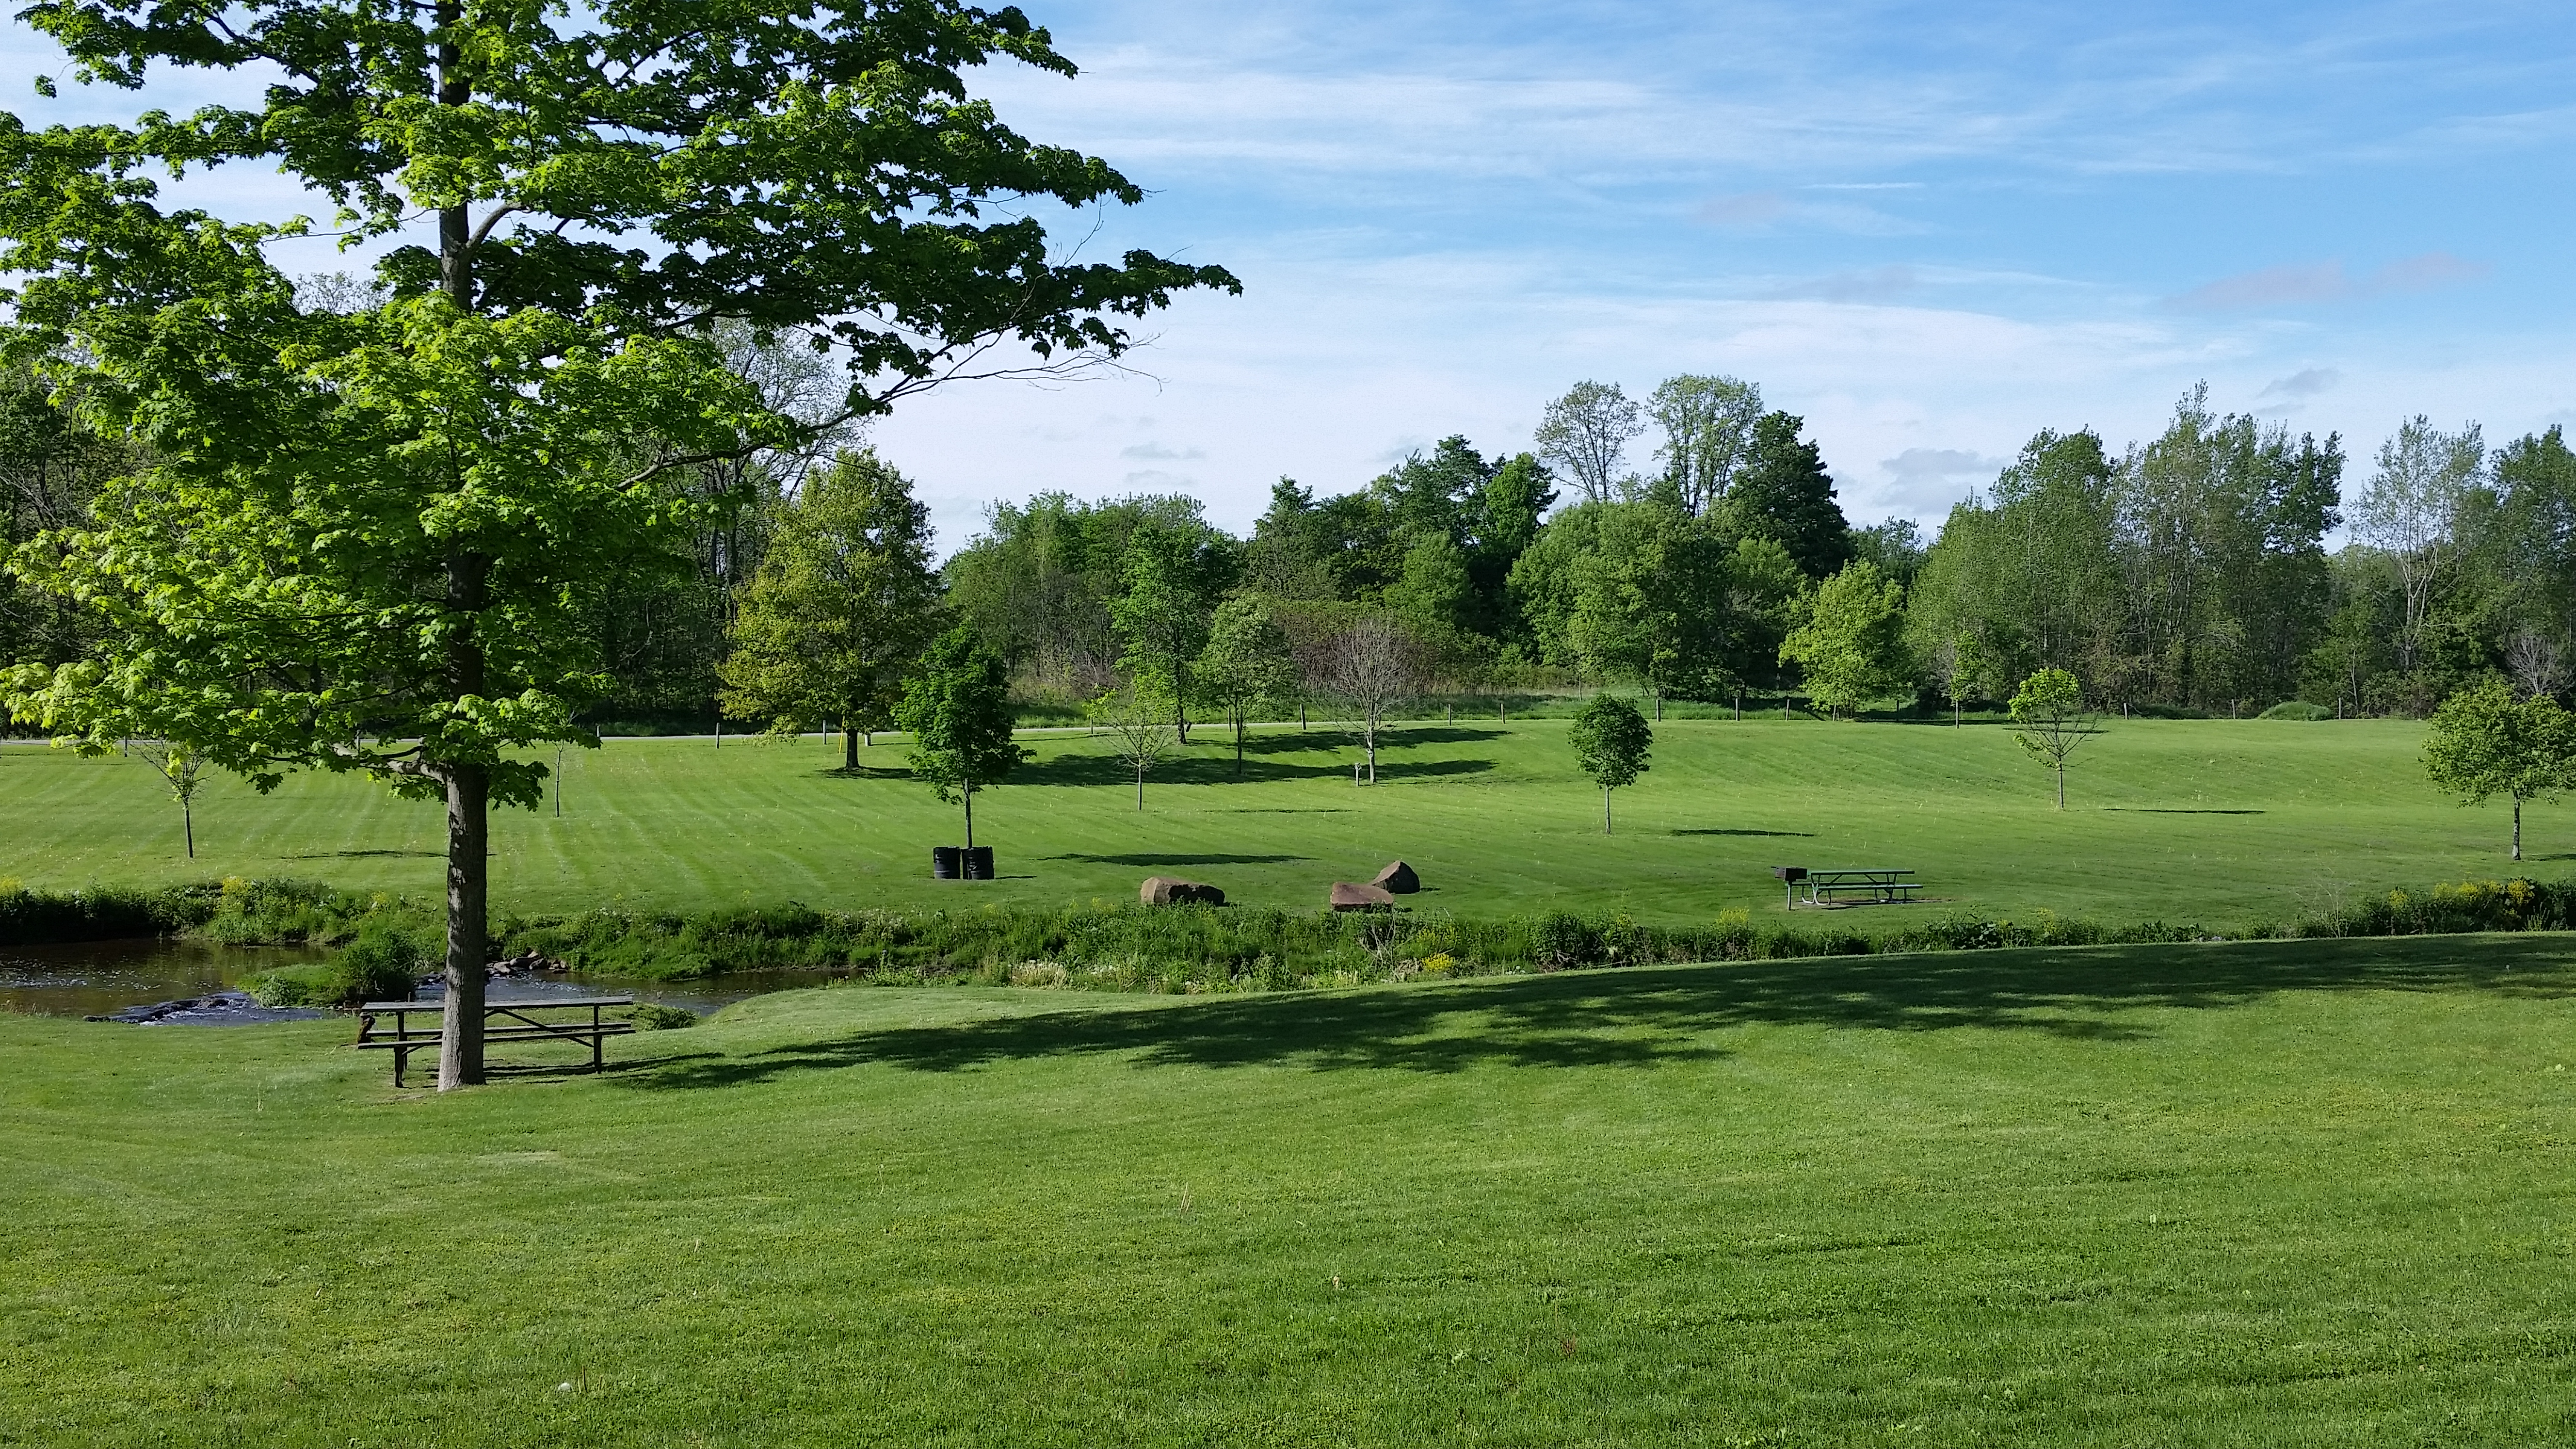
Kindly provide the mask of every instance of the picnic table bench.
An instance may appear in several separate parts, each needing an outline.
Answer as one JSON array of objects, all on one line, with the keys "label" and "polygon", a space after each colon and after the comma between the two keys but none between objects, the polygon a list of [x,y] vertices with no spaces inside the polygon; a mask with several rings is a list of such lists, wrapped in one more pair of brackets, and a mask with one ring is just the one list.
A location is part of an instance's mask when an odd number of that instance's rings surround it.
[{"label": "picnic table bench", "polygon": [[[605,1008],[634,1005],[630,995],[486,1001],[483,1009],[486,1026],[484,1042],[557,1041],[589,1046],[591,1071],[602,1070],[604,1037],[635,1032],[633,1021],[603,1017]],[[358,1049],[384,1049],[394,1052],[394,1084],[403,1087],[409,1053],[423,1048],[435,1051],[443,1033],[446,1004],[443,1000],[364,1003],[359,1009]],[[589,1019],[549,1020],[530,1013],[587,1009]],[[413,1025],[415,1015],[435,1018],[425,1025]],[[390,1030],[379,1018],[391,1017]]]},{"label": "picnic table bench", "polygon": [[1913,899],[1921,884],[1907,879],[1916,873],[1910,869],[1880,868],[1847,868],[1815,869],[1800,867],[1773,867],[1773,874],[1785,882],[1786,908],[1795,910],[1803,893],[1805,903],[1812,907],[1863,901],[1878,903],[1902,903]]}]

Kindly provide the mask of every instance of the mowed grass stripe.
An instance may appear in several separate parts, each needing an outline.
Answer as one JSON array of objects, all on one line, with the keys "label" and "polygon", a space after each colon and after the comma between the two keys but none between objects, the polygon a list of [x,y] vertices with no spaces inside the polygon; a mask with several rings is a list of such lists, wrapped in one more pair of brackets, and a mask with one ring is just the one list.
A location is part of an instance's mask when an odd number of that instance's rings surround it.
[{"label": "mowed grass stripe", "polygon": [[[1669,720],[1659,728],[1652,772],[1615,799],[1616,834],[1600,833],[1600,795],[1573,770],[1562,721],[1407,726],[1392,732],[1376,789],[1349,784],[1355,744],[1337,731],[1265,727],[1239,783],[1218,730],[1148,782],[1146,810],[1104,741],[1075,733],[1029,735],[1038,757],[1014,782],[978,796],[977,840],[997,847],[1005,880],[964,886],[928,880],[927,847],[960,839],[959,813],[904,776],[901,741],[881,736],[859,777],[838,775],[838,743],[627,739],[566,755],[565,813],[499,811],[494,822],[497,909],[538,914],[602,905],[681,909],[793,899],[833,908],[1131,899],[1138,879],[1159,871],[1215,881],[1244,904],[1313,908],[1330,880],[1364,878],[1391,857],[1413,860],[1431,886],[1416,906],[1482,916],[1566,908],[1679,924],[1732,908],[1778,912],[1771,864],[1910,866],[1953,908],[2006,918],[2047,910],[2117,922],[2153,918],[2229,927],[2314,913],[2366,891],[2510,874],[2503,807],[2464,810],[2436,796],[2420,775],[2421,726],[2406,722],[2116,721],[2077,756],[2066,814],[2053,811],[2047,775],[1997,727],[1767,721]],[[0,751],[0,873],[39,886],[138,884],[219,874],[297,875],[430,897],[439,890],[443,829],[435,803],[397,800],[359,779],[296,776],[266,798],[219,780],[201,801],[198,862],[179,858],[176,811],[142,763],[15,747]],[[2557,804],[2529,810],[2526,870],[2554,876],[2576,855],[2576,833]]]}]

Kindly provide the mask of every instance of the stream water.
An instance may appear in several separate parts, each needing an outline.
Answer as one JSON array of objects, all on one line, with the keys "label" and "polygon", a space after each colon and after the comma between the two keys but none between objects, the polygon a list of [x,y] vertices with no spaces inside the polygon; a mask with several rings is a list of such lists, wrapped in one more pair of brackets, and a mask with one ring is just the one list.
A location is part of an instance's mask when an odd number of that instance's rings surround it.
[{"label": "stream water", "polygon": [[[275,966],[326,959],[330,952],[309,948],[237,948],[180,940],[152,939],[34,946],[0,946],[0,1011],[100,1019],[146,1007],[184,1001],[197,1005],[151,1015],[148,1025],[235,1025],[326,1016],[329,1012],[259,1008],[236,989],[243,976]],[[492,1000],[524,1000],[613,993],[705,1014],[751,996],[823,984],[828,974],[808,971],[751,971],[686,982],[639,982],[603,977],[518,977],[492,980],[488,989]],[[422,997],[435,1000],[438,988],[423,988]]]}]

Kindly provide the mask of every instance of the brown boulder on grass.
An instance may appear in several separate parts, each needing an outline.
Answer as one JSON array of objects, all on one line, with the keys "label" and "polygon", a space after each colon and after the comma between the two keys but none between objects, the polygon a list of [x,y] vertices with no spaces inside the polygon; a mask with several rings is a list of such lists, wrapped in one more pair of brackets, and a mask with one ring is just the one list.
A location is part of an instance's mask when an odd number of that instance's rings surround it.
[{"label": "brown boulder on grass", "polygon": [[1155,876],[1145,880],[1140,887],[1140,900],[1147,905],[1203,904],[1213,906],[1225,905],[1224,891],[1214,886],[1171,877]]},{"label": "brown boulder on grass", "polygon": [[1391,909],[1394,904],[1393,896],[1387,891],[1373,884],[1358,884],[1346,882],[1333,882],[1329,889],[1329,908],[1335,911],[1380,910]]},{"label": "brown boulder on grass", "polygon": [[1389,864],[1375,876],[1372,883],[1378,887],[1392,894],[1409,894],[1418,892],[1421,888],[1419,877],[1410,865],[1399,859]]}]

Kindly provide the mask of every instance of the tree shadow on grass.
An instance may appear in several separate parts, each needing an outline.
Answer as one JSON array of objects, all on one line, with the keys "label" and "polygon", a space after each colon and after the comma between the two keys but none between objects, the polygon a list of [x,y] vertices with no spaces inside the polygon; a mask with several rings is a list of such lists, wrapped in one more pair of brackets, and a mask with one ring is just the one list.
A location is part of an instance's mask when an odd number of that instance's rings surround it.
[{"label": "tree shadow on grass", "polygon": [[1676,836],[1778,837],[1793,838],[1814,838],[1813,832],[1804,832],[1738,828],[1682,828],[1669,832]]},{"label": "tree shadow on grass", "polygon": [[2191,808],[2169,807],[2102,807],[2106,813],[2147,813],[2189,815],[2258,815],[2268,812],[2258,808]]},{"label": "tree shadow on grass", "polygon": [[1127,866],[1186,865],[1233,865],[1298,862],[1314,859],[1308,856],[1281,854],[1228,854],[1220,853],[1174,854],[1138,853],[1118,854],[1065,853],[1044,857],[1048,859]]},{"label": "tree shadow on grass", "polygon": [[2062,1040],[2118,1042],[2151,1038],[2151,1027],[2126,1016],[2145,1009],[2225,1009],[2293,991],[2505,992],[2543,1000],[2576,995],[2576,942],[2539,936],[2415,938],[1975,952],[1607,970],[1469,981],[1441,987],[1245,996],[1150,1008],[1087,1005],[961,1025],[875,1030],[738,1057],[678,1061],[625,1078],[629,1085],[658,1089],[717,1087],[871,1063],[921,1071],[961,1071],[1019,1059],[1118,1055],[1138,1066],[1268,1066],[1449,1072],[1487,1065],[1649,1068],[1726,1056],[1710,1034],[1745,1025],[1823,1026],[1849,1030],[1932,1031],[1967,1027],[2032,1032]]},{"label": "tree shadow on grass", "polygon": [[353,859],[364,858],[444,858],[446,852],[442,850],[410,849],[395,849],[387,848],[312,852],[282,856],[281,859],[300,860]]},{"label": "tree shadow on grass", "polygon": [[[1156,765],[1146,779],[1148,792],[1159,786],[1272,782],[1302,779],[1347,779],[1352,771],[1349,762],[1293,763],[1247,756],[1239,776],[1231,751],[1222,756],[1176,756]],[[1067,786],[1134,785],[1133,767],[1112,754],[1063,754],[1017,767],[1005,784]],[[1390,761],[1382,745],[1378,773],[1381,779],[1440,777],[1486,773],[1496,768],[1490,760]]]},{"label": "tree shadow on grass", "polygon": [[855,767],[840,765],[814,771],[814,775],[824,778],[852,781],[883,780],[912,780],[917,774],[909,765],[893,763],[883,764],[863,763]]}]

